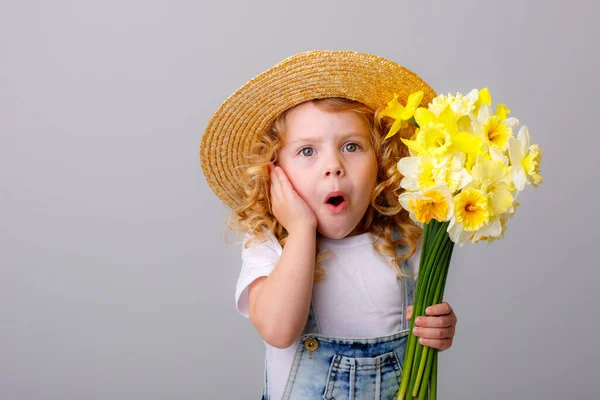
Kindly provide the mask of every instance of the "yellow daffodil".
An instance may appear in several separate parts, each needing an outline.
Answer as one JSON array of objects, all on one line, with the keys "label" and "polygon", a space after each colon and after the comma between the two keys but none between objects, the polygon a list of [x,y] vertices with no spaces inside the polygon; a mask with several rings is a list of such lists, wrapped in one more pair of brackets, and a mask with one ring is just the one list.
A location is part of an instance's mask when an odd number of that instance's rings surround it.
[{"label": "yellow daffodil", "polygon": [[511,169],[506,158],[493,161],[488,158],[483,156],[479,156],[471,172],[472,180],[471,185],[481,190],[488,197],[489,205],[490,218],[508,211],[513,204],[514,198],[511,192],[512,184],[512,178]]},{"label": "yellow daffodil", "polygon": [[414,117],[420,127],[414,136],[412,140],[401,139],[417,156],[428,155],[436,157],[455,152],[459,152],[469,154],[476,154],[480,152],[483,144],[481,138],[467,132],[462,132],[458,130],[458,126],[455,115],[450,106],[447,106],[439,115],[435,115],[432,111],[424,108],[418,108],[415,113]]},{"label": "yellow daffodil", "polygon": [[399,185],[407,190],[423,192],[437,186],[446,186],[452,194],[461,189],[470,182],[472,178],[463,166],[465,160],[465,156],[462,152],[455,155],[447,155],[438,158],[426,155],[421,157],[405,157],[400,160],[397,165],[398,170],[404,177]]},{"label": "yellow daffodil", "polygon": [[491,107],[487,104],[483,104],[480,109],[477,118],[472,122],[473,126],[473,132],[484,141],[484,151],[488,150],[493,159],[501,159],[508,148],[509,139],[513,136],[513,129],[518,123],[517,118],[501,118],[507,116],[507,109],[502,105],[498,108],[499,114],[491,114]]},{"label": "yellow daffodil", "polygon": [[540,173],[540,165],[542,157],[542,152],[537,145],[530,145],[530,135],[527,127],[524,124],[520,129],[516,138],[512,137],[509,146],[509,153],[512,167],[514,184],[517,190],[522,191],[526,183],[528,183],[536,187],[544,181]]},{"label": "yellow daffodil", "polygon": [[480,190],[473,188],[469,188],[462,191],[457,195],[454,198],[455,215],[457,222],[461,223],[466,231],[476,231],[489,222],[489,206],[487,196]]},{"label": "yellow daffodil", "polygon": [[403,208],[409,211],[411,218],[415,221],[423,223],[429,223],[432,218],[441,222],[449,220],[453,214],[453,207],[452,196],[448,188],[441,186],[430,189],[424,192],[408,192],[402,193],[399,197],[399,201]]},{"label": "yellow daffodil", "polygon": [[497,106],[496,112],[495,115],[497,116],[502,120],[503,120],[507,119],[509,114],[510,114],[510,109],[505,106],[505,104],[499,103]]},{"label": "yellow daffodil", "polygon": [[421,102],[424,96],[424,91],[419,91],[409,95],[406,106],[404,106],[399,103],[397,94],[394,94],[394,98],[389,102],[387,106],[380,114],[381,117],[387,116],[393,118],[395,120],[385,138],[385,140],[395,135],[399,130],[408,126],[408,122],[414,115],[415,111]]},{"label": "yellow daffodil", "polygon": [[451,219],[447,231],[451,240],[461,246],[473,238],[475,233],[486,226],[489,222],[488,197],[481,191],[474,188],[466,188],[453,198],[454,208],[454,214]]},{"label": "yellow daffodil", "polygon": [[491,95],[488,88],[487,87],[478,91],[478,97],[475,103],[475,106],[473,111],[474,115],[478,115],[481,106],[486,104],[491,106]]}]

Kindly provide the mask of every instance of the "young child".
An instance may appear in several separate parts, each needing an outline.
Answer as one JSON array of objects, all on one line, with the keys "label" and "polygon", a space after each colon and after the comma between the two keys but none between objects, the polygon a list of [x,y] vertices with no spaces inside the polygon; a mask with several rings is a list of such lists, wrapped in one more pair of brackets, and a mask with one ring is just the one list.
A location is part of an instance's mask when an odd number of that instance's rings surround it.
[{"label": "young child", "polygon": [[[398,203],[401,176],[396,167],[397,161],[409,152],[398,137],[411,137],[414,131],[410,124],[392,138],[383,140],[394,120],[379,114],[396,93],[401,103],[412,93],[422,89],[426,105],[436,93],[415,74],[388,60],[368,54],[336,51],[310,51],[290,57],[245,84],[222,104],[208,124],[201,143],[201,162],[207,181],[213,190],[233,211],[233,225],[246,233],[242,253],[242,267],[235,294],[238,312],[249,318],[265,342],[266,349],[263,399],[393,399],[397,394],[411,314],[415,279],[412,271],[417,267],[421,232]],[[443,351],[451,346],[457,319],[450,305],[446,302],[429,307],[426,316],[417,318],[414,334],[426,345]]]}]

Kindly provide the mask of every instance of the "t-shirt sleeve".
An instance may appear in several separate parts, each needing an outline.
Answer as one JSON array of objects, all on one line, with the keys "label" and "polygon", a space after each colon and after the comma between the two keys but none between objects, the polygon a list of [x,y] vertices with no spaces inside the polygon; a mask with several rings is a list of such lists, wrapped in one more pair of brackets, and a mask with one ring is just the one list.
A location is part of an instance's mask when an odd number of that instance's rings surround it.
[{"label": "t-shirt sleeve", "polygon": [[268,276],[274,269],[282,253],[281,245],[273,235],[268,236],[264,242],[259,242],[255,241],[251,243],[250,247],[246,248],[246,244],[251,236],[247,235],[243,239],[242,254],[242,266],[236,287],[235,296],[236,307],[238,312],[245,317],[249,318],[248,305],[249,307],[248,288],[251,283],[258,278],[264,276]]}]

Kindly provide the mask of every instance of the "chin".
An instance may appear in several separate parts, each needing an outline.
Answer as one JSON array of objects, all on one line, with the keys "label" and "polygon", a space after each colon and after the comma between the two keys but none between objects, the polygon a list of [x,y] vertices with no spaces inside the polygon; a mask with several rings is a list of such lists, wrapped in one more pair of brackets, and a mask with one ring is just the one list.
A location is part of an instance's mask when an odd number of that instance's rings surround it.
[{"label": "chin", "polygon": [[332,239],[341,239],[356,233],[355,232],[356,226],[346,226],[344,227],[318,227],[317,231],[323,236]]}]

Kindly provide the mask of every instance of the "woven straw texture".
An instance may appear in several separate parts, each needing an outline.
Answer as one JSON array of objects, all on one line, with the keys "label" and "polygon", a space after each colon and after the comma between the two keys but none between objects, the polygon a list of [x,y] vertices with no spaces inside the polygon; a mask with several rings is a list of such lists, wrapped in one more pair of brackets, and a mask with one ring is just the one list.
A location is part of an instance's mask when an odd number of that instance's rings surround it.
[{"label": "woven straw texture", "polygon": [[227,98],[214,114],[208,124],[201,140],[200,151],[201,165],[208,184],[216,195],[231,209],[237,205],[245,157],[265,127],[284,111],[303,102],[313,99],[331,97],[341,97],[361,102],[374,110],[384,106],[397,94],[400,102],[404,104],[411,93],[422,89],[425,94],[422,104],[428,104],[436,95],[430,86],[415,74],[393,62],[377,56],[351,51],[323,51],[317,50],[297,54],[286,59],[249,81]]}]

